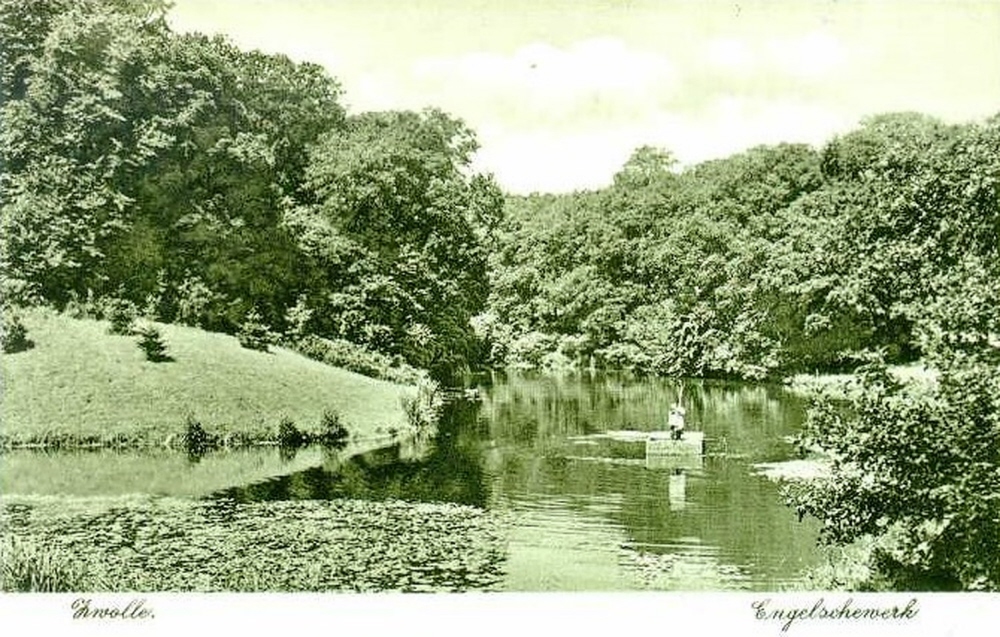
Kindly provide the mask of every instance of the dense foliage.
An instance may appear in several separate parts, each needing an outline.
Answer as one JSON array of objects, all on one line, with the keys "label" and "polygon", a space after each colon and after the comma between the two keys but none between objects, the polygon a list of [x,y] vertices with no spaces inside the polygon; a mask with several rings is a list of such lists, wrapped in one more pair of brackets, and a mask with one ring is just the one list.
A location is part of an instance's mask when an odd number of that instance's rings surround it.
[{"label": "dense foliage", "polygon": [[[618,366],[659,374],[761,378],[799,370],[838,370],[870,361],[849,401],[822,400],[812,409],[803,444],[831,456],[832,478],[811,483],[792,494],[798,510],[822,520],[825,539],[840,544],[862,539],[873,549],[873,588],[1000,589],[1000,284],[1000,116],[978,124],[948,125],[920,114],[875,116],[817,150],[795,145],[764,147],[678,171],[667,153],[640,148],[607,189],[556,196],[511,197],[491,265],[491,298],[477,324],[497,361],[536,366]],[[888,373],[884,364],[919,359],[936,378],[936,383],[901,383]]]},{"label": "dense foliage", "polygon": [[866,351],[883,349],[891,362],[910,361],[924,352],[914,327],[937,292],[932,286],[937,275],[952,271],[958,254],[994,251],[997,233],[995,124],[946,125],[923,115],[895,114],[869,118],[857,130],[832,140],[818,151],[798,144],[763,147],[677,171],[668,153],[640,148],[616,177],[614,185],[599,191],[509,198],[507,212],[491,262],[491,299],[478,325],[497,361],[526,365],[592,364],[674,375],[764,377],[794,370],[837,369],[856,365]]},{"label": "dense foliage", "polygon": [[128,301],[150,318],[246,335],[249,347],[266,347],[268,331],[345,338],[445,376],[466,366],[477,354],[468,320],[484,304],[486,238],[503,202],[491,181],[467,170],[476,139],[462,123],[437,111],[346,115],[338,83],[317,65],[293,62],[282,56],[242,51],[220,37],[171,33],[164,19],[166,4],[153,0],[1,2],[0,39],[3,43],[2,104],[2,207],[0,213],[2,296],[20,304]]},{"label": "dense foliage", "polygon": [[[910,237],[922,239],[892,246],[882,239],[872,257],[907,260],[903,269],[877,277],[869,270],[865,282],[871,289],[888,279],[897,281],[899,315],[913,326],[914,341],[937,378],[931,383],[899,383],[878,362],[866,369],[849,401],[822,400],[812,409],[805,438],[831,455],[833,477],[809,485],[792,497],[800,511],[822,519],[827,540],[844,543],[866,536],[878,538],[874,555],[876,571],[891,588],[951,588],[1000,590],[1000,232],[1000,117],[981,125],[961,128],[947,146],[908,157],[923,166],[893,188],[898,215],[869,219],[882,234],[892,224],[905,226]],[[880,186],[888,193],[892,185],[887,180]]]},{"label": "dense foliage", "polygon": [[900,383],[878,363],[866,368],[859,382],[860,388],[847,403],[825,398],[812,408],[804,442],[822,447],[830,456],[833,470],[830,479],[814,482],[792,492],[792,500],[801,513],[809,513],[822,520],[825,539],[843,544],[867,536],[878,538],[874,555],[876,572],[890,588],[911,588],[1000,590],[1000,309],[1000,272],[995,259],[990,269],[964,262],[961,281],[956,277],[916,328],[929,351],[927,362],[938,372],[935,383]]}]

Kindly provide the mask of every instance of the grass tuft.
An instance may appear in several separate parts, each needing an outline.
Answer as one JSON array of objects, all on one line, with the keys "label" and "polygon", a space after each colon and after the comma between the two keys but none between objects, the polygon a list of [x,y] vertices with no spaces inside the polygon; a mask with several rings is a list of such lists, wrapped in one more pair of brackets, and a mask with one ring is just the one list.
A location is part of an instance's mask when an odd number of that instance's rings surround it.
[{"label": "grass tuft", "polygon": [[86,590],[86,570],[72,560],[72,556],[64,551],[42,548],[29,538],[5,537],[0,542],[0,590],[11,592],[72,592]]}]

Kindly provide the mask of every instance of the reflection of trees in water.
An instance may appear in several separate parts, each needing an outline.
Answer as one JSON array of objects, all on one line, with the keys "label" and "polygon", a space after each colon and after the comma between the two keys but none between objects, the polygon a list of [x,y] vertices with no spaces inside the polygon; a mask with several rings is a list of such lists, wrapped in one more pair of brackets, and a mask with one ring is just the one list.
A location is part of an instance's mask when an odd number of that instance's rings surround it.
[{"label": "reflection of trees in water", "polygon": [[[482,405],[461,401],[448,404],[437,434],[425,451],[393,447],[342,460],[332,455],[325,466],[242,488],[245,499],[351,498],[446,501],[492,507],[508,505],[538,507],[536,513],[561,512],[605,526],[612,524],[645,553],[714,554],[723,562],[742,565],[767,579],[789,574],[816,557],[814,528],[798,523],[792,511],[784,506],[773,483],[750,475],[750,459],[708,456],[700,469],[678,473],[668,466],[659,471],[645,468],[640,455],[635,465],[567,458],[566,434],[588,434],[588,427],[604,429],[607,413],[629,423],[655,423],[654,415],[666,410],[676,397],[674,384],[660,379],[603,381],[598,379],[529,378],[497,384],[485,391]],[[772,387],[719,383],[688,383],[683,398],[696,425],[704,422],[708,438],[728,436],[732,451],[759,454],[799,423],[799,404]],[[690,544],[682,538],[698,538]]]},{"label": "reflection of trees in water", "polygon": [[466,405],[447,405],[438,432],[421,458],[409,441],[355,456],[341,461],[333,455],[324,465],[250,485],[227,490],[217,495],[244,501],[351,498],[373,500],[396,499],[410,501],[459,503],[484,507],[489,496],[488,487],[484,479],[479,438],[476,429],[475,409]]},{"label": "reflection of trees in water", "polygon": [[[554,506],[589,519],[613,522],[623,530],[628,538],[647,553],[672,553],[715,551],[723,562],[744,565],[752,572],[768,577],[786,577],[817,560],[816,525],[809,521],[800,524],[791,510],[784,506],[773,483],[750,475],[745,465],[729,461],[708,459],[705,472],[646,470],[644,466],[540,456],[529,451],[508,447],[503,449],[497,487],[507,500],[518,500],[544,507]],[[690,544],[684,538],[697,539]]]},{"label": "reflection of trees in water", "polygon": [[774,445],[800,425],[803,417],[803,402],[778,387],[743,383],[694,380],[678,380],[590,374],[554,375],[522,373],[510,375],[505,382],[495,382],[484,391],[483,416],[490,424],[491,437],[509,443],[544,447],[549,439],[571,435],[584,435],[611,429],[661,430],[666,428],[666,418],[670,407],[677,399],[683,385],[682,401],[688,412],[688,421],[694,428],[705,430],[709,437],[740,449],[741,453],[772,455]]}]

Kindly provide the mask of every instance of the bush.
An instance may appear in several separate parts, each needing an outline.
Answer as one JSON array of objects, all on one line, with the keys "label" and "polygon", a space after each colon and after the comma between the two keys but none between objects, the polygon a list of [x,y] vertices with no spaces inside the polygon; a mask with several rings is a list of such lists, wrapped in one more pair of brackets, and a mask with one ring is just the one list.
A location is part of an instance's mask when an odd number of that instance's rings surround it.
[{"label": "bush", "polygon": [[426,373],[401,362],[395,361],[390,357],[380,353],[371,351],[359,345],[343,340],[334,340],[322,338],[314,335],[309,335],[292,344],[292,348],[311,359],[371,377],[401,384],[417,384],[426,378]]},{"label": "bush", "polygon": [[298,429],[290,418],[285,417],[279,422],[278,433],[278,444],[283,448],[293,449],[301,446],[307,442],[307,437]]},{"label": "bush", "polygon": [[240,326],[238,334],[239,343],[242,347],[258,351],[266,352],[269,346],[275,342],[275,336],[271,331],[264,323],[260,313],[254,309],[249,311]]},{"label": "bush", "polygon": [[138,328],[137,333],[139,337],[138,346],[144,353],[147,360],[153,362],[164,362],[172,360],[167,354],[167,349],[160,332],[156,327],[149,325]]},{"label": "bush", "polygon": [[322,444],[336,448],[342,448],[346,443],[349,433],[346,427],[341,423],[339,414],[330,410],[325,410],[321,418],[319,440]]},{"label": "bush", "polygon": [[309,333],[310,325],[314,312],[309,306],[305,297],[300,297],[297,301],[295,305],[288,309],[285,316],[287,326],[286,337],[288,341],[294,344],[306,337]]},{"label": "bush", "polygon": [[543,358],[546,354],[556,350],[558,343],[558,337],[553,335],[536,331],[532,331],[519,336],[508,344],[508,362],[514,366],[534,368],[541,367]]},{"label": "bush", "polygon": [[962,359],[954,366],[940,366],[938,384],[900,383],[879,363],[863,368],[859,387],[846,401],[820,400],[810,411],[802,444],[822,448],[832,459],[832,477],[806,485],[788,495],[801,515],[810,514],[823,521],[822,536],[828,543],[845,544],[869,537],[880,540],[872,555],[873,569],[898,589],[948,589],[1000,590],[1000,523],[997,496],[1000,491],[1000,368],[995,363],[981,364]]},{"label": "bush", "polygon": [[421,382],[418,386],[416,396],[412,397],[405,396],[401,398],[401,404],[407,419],[408,424],[413,428],[420,429],[434,426],[438,421],[443,405],[444,399],[438,383],[429,379]]},{"label": "bush", "polygon": [[23,324],[19,315],[5,308],[2,312],[2,332],[0,332],[0,341],[2,341],[2,352],[10,354],[26,350],[31,348],[34,344],[28,337],[28,333],[27,329]]},{"label": "bush", "polygon": [[199,456],[212,448],[215,442],[213,438],[205,431],[200,422],[190,415],[186,418],[183,440],[185,449],[190,455]]},{"label": "bush", "polygon": [[214,321],[213,311],[221,303],[220,296],[213,292],[200,278],[188,276],[177,286],[176,295],[176,313],[175,320],[183,324],[204,328],[212,325]]},{"label": "bush", "polygon": [[109,333],[119,335],[133,335],[135,323],[138,317],[138,310],[134,304],[126,300],[118,299],[113,299],[106,305],[105,315],[110,324],[109,329]]},{"label": "bush", "polygon": [[[94,295],[89,289],[85,299],[75,292],[71,291],[67,300],[62,304],[56,307],[70,317],[80,319],[99,319],[103,318],[106,310],[105,304],[98,300]],[[41,298],[37,302],[42,303]]]},{"label": "bush", "polygon": [[8,536],[0,542],[0,590],[8,592],[75,592],[89,590],[86,570],[80,567],[72,555],[38,546],[25,540]]}]

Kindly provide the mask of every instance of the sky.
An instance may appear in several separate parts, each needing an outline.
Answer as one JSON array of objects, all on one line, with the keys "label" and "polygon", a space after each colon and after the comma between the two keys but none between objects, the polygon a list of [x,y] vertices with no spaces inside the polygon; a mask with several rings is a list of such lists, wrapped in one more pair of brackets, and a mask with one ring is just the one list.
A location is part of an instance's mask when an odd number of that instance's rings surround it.
[{"label": "sky", "polygon": [[1000,112],[1000,3],[996,0],[700,0],[175,0],[169,18],[174,30],[225,34],[239,46],[321,64],[340,81],[349,112],[438,107],[466,121],[476,132],[481,145],[474,166],[493,175],[509,192],[562,192],[606,186],[636,148],[647,144],[668,150],[684,165],[731,154],[756,145],[795,141],[817,145],[856,126],[864,116],[893,111],[919,111],[953,122],[976,120]]}]

